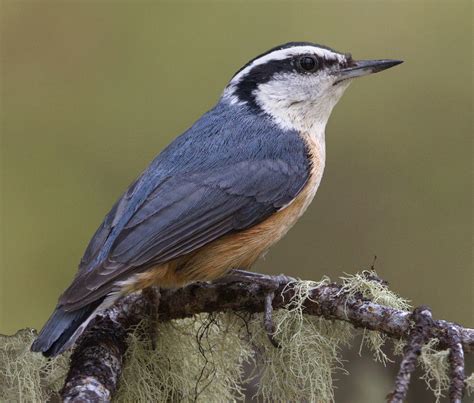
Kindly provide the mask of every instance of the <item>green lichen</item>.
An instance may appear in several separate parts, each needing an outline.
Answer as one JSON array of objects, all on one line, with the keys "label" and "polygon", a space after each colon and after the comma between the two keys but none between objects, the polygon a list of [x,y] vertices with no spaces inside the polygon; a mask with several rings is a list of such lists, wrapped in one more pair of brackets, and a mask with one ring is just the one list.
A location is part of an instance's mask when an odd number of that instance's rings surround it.
[{"label": "green lichen", "polygon": [[319,283],[307,281],[299,282],[296,286],[295,298],[288,302],[287,309],[275,312],[274,319],[276,330],[274,338],[280,343],[280,348],[275,348],[268,340],[267,335],[262,326],[262,315],[255,316],[249,326],[252,334],[250,341],[256,348],[257,354],[255,355],[256,367],[261,369],[258,373],[259,381],[258,393],[264,401],[309,401],[328,402],[334,400],[333,379],[334,372],[343,368],[340,353],[341,347],[349,344],[353,336],[352,326],[344,322],[338,321],[328,321],[321,318],[303,314],[302,304],[312,290],[328,282],[327,278]]},{"label": "green lichen", "polygon": [[474,394],[474,373],[471,374],[471,375],[466,378],[466,388],[468,395]]},{"label": "green lichen", "polygon": [[[418,362],[421,367],[423,374],[420,379],[424,380],[428,389],[432,391],[435,397],[435,401],[439,402],[442,398],[446,396],[450,386],[449,367],[449,349],[443,350],[438,350],[437,345],[438,347],[439,340],[435,338],[431,339],[422,347]],[[405,342],[400,340],[395,343],[394,355],[402,356],[404,347],[407,346]],[[468,393],[474,389],[474,374],[471,374],[466,380],[466,388]]]},{"label": "green lichen", "polygon": [[436,349],[438,343],[438,339],[432,339],[422,347],[419,361],[422,367],[424,373],[421,378],[426,382],[428,388],[432,391],[436,398],[436,403],[444,396],[444,392],[448,391],[450,383],[449,372],[449,364],[448,362],[449,350],[444,350],[440,351]]},{"label": "green lichen", "polygon": [[242,320],[235,315],[229,314],[210,315],[202,314],[190,319],[178,320],[160,325],[156,349],[152,349],[146,333],[141,325],[130,337],[130,344],[127,354],[126,363],[116,401],[124,402],[135,401],[176,401],[189,402],[200,401],[205,402],[215,400],[218,395],[220,401],[231,401],[242,396],[243,362],[249,359],[252,353],[251,347],[240,339]]},{"label": "green lichen", "polygon": [[[269,341],[263,326],[262,314],[243,317],[239,314],[227,313],[212,315],[198,315],[193,318],[160,325],[156,351],[151,349],[142,325],[131,336],[123,378],[117,397],[117,401],[215,401],[217,395],[221,401],[243,400],[243,385],[254,379],[258,379],[258,396],[265,401],[333,401],[333,372],[343,368],[339,353],[341,346],[348,345],[352,337],[352,326],[343,322],[333,322],[303,314],[302,304],[314,288],[329,281],[325,280],[319,283],[306,281],[298,283],[295,290],[295,298],[288,302],[288,309],[275,312],[273,317],[276,328],[275,336],[282,348],[275,348]],[[256,369],[248,378],[244,379],[243,365],[251,361]]]},{"label": "green lichen", "polygon": [[64,381],[65,375],[67,370],[68,358],[67,354],[50,359],[45,358],[40,354],[34,354],[30,352],[30,346],[36,336],[36,332],[30,328],[18,331],[14,336],[6,336],[0,335],[0,401],[39,402],[47,401],[57,395]]},{"label": "green lichen", "polygon": [[[375,303],[378,304],[400,310],[408,311],[410,307],[409,301],[399,296],[388,288],[385,284],[379,281],[373,280],[373,278],[379,278],[374,270],[366,271],[352,275],[347,275],[341,278],[343,281],[343,287],[341,293],[354,297],[359,293],[365,298],[369,299]],[[362,350],[365,345],[373,354],[375,360],[380,362],[385,365],[389,359],[382,349],[388,337],[378,332],[364,329],[362,333],[362,341],[359,350],[359,354],[362,354]]]},{"label": "green lichen", "polygon": [[[341,348],[349,345],[358,332],[349,323],[330,320],[303,314],[302,304],[315,288],[329,283],[326,277],[321,282],[301,281],[296,284],[293,299],[287,302],[287,309],[274,312],[275,338],[282,348],[275,348],[269,341],[263,326],[262,314],[223,313],[210,315],[203,314],[187,319],[159,324],[156,350],[152,349],[145,322],[129,335],[129,346],[119,388],[115,398],[117,402],[140,401],[181,401],[185,402],[230,401],[242,401],[246,385],[257,382],[257,398],[262,401],[307,401],[334,402],[334,374],[344,372],[340,352]],[[0,401],[13,401],[30,402],[45,401],[57,395],[64,381],[68,362],[68,355],[48,359],[30,352],[29,348],[37,333],[31,330],[23,330],[12,336],[0,336]],[[409,310],[408,302],[394,294],[384,285],[371,279],[366,273],[343,277],[343,293],[350,295],[361,294],[377,303],[398,309]],[[447,352],[437,351],[435,341],[431,341],[423,348],[420,360],[424,373],[423,377],[438,400],[450,385],[447,373]],[[363,332],[363,344],[368,346],[377,360],[385,362],[387,358],[381,348],[387,339],[377,332]],[[466,381],[469,387],[474,387],[474,375]],[[398,340],[397,345],[400,353],[404,343]],[[244,369],[253,366],[254,370],[250,375]]]}]

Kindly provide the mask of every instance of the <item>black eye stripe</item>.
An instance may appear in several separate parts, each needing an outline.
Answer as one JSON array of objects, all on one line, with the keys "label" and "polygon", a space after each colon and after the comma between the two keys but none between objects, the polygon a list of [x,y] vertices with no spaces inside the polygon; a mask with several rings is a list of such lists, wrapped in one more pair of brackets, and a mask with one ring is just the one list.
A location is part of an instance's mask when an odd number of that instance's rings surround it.
[{"label": "black eye stripe", "polygon": [[[254,66],[235,83],[234,95],[241,101],[247,102],[248,106],[256,110],[261,110],[256,102],[254,92],[260,84],[264,84],[268,82],[274,77],[279,74],[286,73],[308,74],[315,73],[320,70],[338,63],[338,59],[326,59],[310,53],[311,54],[302,54],[289,56],[284,59],[280,59],[270,60],[264,63]],[[315,63],[311,70],[304,69],[301,64],[302,59],[309,58]],[[307,61],[308,68],[311,62]]]},{"label": "black eye stripe", "polygon": [[256,60],[266,55],[279,50],[288,49],[293,47],[304,46],[309,46],[330,51],[330,52],[338,54],[342,54],[334,49],[326,46],[314,43],[308,42],[290,42],[280,45],[268,50],[268,51],[264,52],[252,59],[239,69],[234,75],[234,76],[244,69],[252,64]]},{"label": "black eye stripe", "polygon": [[255,101],[254,89],[255,91],[259,84],[263,84],[269,81],[276,75],[282,73],[290,73],[298,71],[293,56],[285,59],[271,60],[263,64],[258,65],[254,67],[244,76],[241,79],[236,85],[234,94],[242,101],[247,102],[249,106],[255,109],[259,109]]}]

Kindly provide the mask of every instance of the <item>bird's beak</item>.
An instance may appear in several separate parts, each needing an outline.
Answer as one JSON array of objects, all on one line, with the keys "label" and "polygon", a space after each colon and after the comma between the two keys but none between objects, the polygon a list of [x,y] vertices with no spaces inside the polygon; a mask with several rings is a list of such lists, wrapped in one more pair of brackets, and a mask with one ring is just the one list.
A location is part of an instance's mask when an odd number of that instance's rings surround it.
[{"label": "bird's beak", "polygon": [[384,60],[370,60],[352,61],[350,66],[339,70],[336,72],[337,78],[335,84],[347,79],[350,79],[375,73],[390,68],[404,62],[400,60],[394,60],[386,59]]}]

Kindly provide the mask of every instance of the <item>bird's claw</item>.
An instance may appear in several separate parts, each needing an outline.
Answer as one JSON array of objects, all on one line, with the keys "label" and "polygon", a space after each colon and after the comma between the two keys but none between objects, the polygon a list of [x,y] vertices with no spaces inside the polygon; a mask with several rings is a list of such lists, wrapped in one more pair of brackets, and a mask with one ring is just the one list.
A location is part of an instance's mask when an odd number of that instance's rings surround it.
[{"label": "bird's claw", "polygon": [[259,284],[265,291],[263,323],[265,330],[272,345],[277,348],[281,347],[280,343],[275,339],[275,326],[273,320],[273,308],[272,303],[275,296],[275,292],[281,284],[292,282],[297,280],[284,275],[271,276],[240,270],[233,270],[225,277],[217,281],[220,282],[228,283],[236,281],[247,283]]}]

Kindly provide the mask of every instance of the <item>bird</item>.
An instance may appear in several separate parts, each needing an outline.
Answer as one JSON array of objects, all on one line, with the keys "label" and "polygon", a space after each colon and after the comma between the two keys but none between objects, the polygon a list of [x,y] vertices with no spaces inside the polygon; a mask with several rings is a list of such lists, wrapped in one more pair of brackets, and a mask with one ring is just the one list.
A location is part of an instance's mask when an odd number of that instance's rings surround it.
[{"label": "bird", "polygon": [[197,281],[211,281],[223,277],[233,269],[247,269],[273,245],[284,236],[306,210],[313,199],[321,181],[325,164],[325,127],[334,107],[354,78],[378,72],[400,64],[402,60],[354,60],[350,54],[310,42],[290,42],[275,47],[249,61],[233,75],[214,107],[200,117],[191,127],[169,144],[128,188],[113,206],[89,242],[72,283],[59,298],[56,308],[31,346],[31,350],[49,357],[57,355],[71,348],[92,318],[111,305],[122,295],[156,286],[163,288],[178,288]]}]

